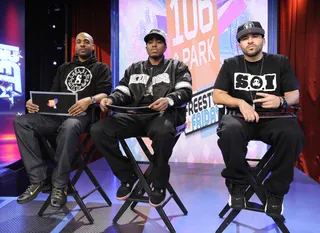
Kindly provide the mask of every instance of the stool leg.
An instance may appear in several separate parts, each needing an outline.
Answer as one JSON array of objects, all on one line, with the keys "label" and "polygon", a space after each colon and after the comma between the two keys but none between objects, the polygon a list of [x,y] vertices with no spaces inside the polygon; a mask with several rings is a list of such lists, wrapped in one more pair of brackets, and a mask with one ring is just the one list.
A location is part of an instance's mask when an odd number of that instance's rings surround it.
[{"label": "stool leg", "polygon": [[91,224],[93,224],[94,220],[92,216],[89,212],[83,201],[79,195],[77,191],[71,183],[70,182],[69,188],[71,189],[72,195],[75,200],[76,201],[80,208],[83,212],[90,223]]},{"label": "stool leg", "polygon": [[224,215],[229,211],[231,207],[230,208],[229,204],[226,204],[222,211],[219,213],[219,217],[222,218],[223,218]]},{"label": "stool leg", "polygon": [[38,216],[42,216],[44,212],[48,207],[50,203],[51,198],[51,194],[50,194],[42,206],[38,213]]},{"label": "stool leg", "polygon": [[125,212],[132,202],[132,201],[127,200],[121,207],[117,214],[116,215],[113,219],[113,222],[116,223],[123,214]]},{"label": "stool leg", "polygon": [[226,228],[233,220],[240,212],[242,210],[235,210],[233,209],[225,219],[223,222],[216,231],[216,233],[222,233]]},{"label": "stool leg", "polygon": [[189,214],[188,213],[188,212],[181,200],[173,188],[170,183],[168,183],[167,188],[170,194],[174,195],[172,196],[175,201],[181,210],[184,214],[185,215]]},{"label": "stool leg", "polygon": [[161,206],[159,207],[156,208],[156,209],[159,214],[167,227],[171,233],[175,233],[176,232],[168,217]]},{"label": "stool leg", "polygon": [[[141,182],[139,182],[136,188],[136,189],[140,191],[136,192],[139,197],[140,195],[143,196],[146,192],[140,183]],[[135,210],[134,209],[138,203],[139,202],[133,201],[130,207],[131,210]]]},{"label": "stool leg", "polygon": [[86,166],[85,169],[85,171],[91,181],[94,185],[96,187],[97,187],[99,192],[104,199],[110,207],[111,205],[112,207],[112,203],[98,181],[97,180],[91,170]]},{"label": "stool leg", "polygon": [[290,232],[286,226],[285,225],[281,218],[273,218],[274,221],[279,228],[282,232],[283,233],[290,233]]}]

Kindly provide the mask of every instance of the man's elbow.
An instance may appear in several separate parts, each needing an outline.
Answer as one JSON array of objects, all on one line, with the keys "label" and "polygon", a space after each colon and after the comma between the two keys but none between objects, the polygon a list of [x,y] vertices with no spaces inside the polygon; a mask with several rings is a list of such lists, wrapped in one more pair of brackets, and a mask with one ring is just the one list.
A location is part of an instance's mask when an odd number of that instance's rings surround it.
[{"label": "man's elbow", "polygon": [[285,93],[285,94],[286,99],[290,100],[288,102],[289,105],[294,105],[299,104],[299,99],[300,95],[298,90],[294,90],[296,91],[293,91]]},{"label": "man's elbow", "polygon": [[215,104],[220,104],[220,95],[219,91],[215,90],[213,92],[212,98],[214,99],[212,99]]}]

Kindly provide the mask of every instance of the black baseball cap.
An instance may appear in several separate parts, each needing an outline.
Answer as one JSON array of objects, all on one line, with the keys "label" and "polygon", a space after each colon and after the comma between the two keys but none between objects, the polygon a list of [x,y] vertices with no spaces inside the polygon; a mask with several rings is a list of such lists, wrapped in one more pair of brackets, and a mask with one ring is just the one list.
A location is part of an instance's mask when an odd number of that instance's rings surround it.
[{"label": "black baseball cap", "polygon": [[244,36],[250,34],[258,34],[262,35],[263,38],[265,34],[265,32],[260,23],[261,22],[255,21],[248,21],[238,27],[236,38],[239,43],[240,41],[240,39]]},{"label": "black baseball cap", "polygon": [[164,43],[166,43],[166,34],[163,30],[159,29],[153,29],[144,37],[144,41],[147,43],[151,38],[152,40],[154,36],[161,36],[159,37],[162,41],[163,40]]}]

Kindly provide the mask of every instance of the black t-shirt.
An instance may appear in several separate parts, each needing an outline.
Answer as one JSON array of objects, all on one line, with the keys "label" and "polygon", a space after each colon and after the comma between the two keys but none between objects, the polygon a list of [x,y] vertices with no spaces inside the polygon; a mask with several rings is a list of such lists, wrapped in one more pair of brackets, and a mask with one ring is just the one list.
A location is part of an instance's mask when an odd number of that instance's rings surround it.
[{"label": "black t-shirt", "polygon": [[[262,97],[256,96],[256,92],[260,92],[279,96],[283,96],[285,92],[287,92],[299,89],[299,85],[296,78],[288,58],[282,55],[263,53],[263,58],[256,62],[249,62],[245,60],[243,55],[233,57],[225,60],[223,65],[221,68],[214,86],[214,89],[226,90],[230,96],[244,100],[251,105],[252,105],[254,99]],[[256,106],[257,111],[268,110],[261,108],[261,105]]]}]

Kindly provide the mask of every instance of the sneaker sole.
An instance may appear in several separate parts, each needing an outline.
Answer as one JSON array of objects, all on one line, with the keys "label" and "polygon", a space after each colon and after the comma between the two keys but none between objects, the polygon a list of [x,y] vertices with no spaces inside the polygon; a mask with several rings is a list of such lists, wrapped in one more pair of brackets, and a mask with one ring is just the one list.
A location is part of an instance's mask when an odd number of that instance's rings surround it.
[{"label": "sneaker sole", "polygon": [[155,204],[150,201],[150,200],[149,198],[149,203],[151,206],[156,208],[161,206],[164,202],[164,200],[158,204]]},{"label": "sneaker sole", "polygon": [[55,210],[59,210],[63,208],[66,204],[66,203],[63,205],[53,205],[51,202],[50,204],[51,208]]},{"label": "sneaker sole", "polygon": [[125,200],[131,195],[139,181],[139,178],[134,184],[130,192],[130,194],[129,192],[126,196],[120,197],[116,197],[117,200],[121,200],[121,201]]}]

